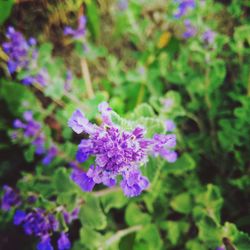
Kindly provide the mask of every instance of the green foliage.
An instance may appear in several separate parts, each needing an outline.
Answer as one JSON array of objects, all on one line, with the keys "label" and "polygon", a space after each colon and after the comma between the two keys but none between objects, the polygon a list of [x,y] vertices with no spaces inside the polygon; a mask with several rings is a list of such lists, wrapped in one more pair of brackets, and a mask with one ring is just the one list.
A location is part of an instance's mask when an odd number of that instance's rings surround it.
[{"label": "green foliage", "polygon": [[[98,1],[91,0],[51,1],[46,7],[31,1],[2,1],[0,7],[1,38],[5,41],[4,34],[8,26],[12,25],[17,30],[21,28],[26,38],[33,36],[38,39],[37,52],[38,60],[31,68],[19,67],[13,75],[8,72],[8,56],[0,46],[0,128],[1,140],[0,185],[8,184],[18,190],[23,202],[19,208],[28,211],[38,207],[55,214],[61,231],[69,232],[73,250],[128,250],[175,250],[179,249],[196,250],[214,250],[222,246],[227,250],[250,250],[249,230],[250,226],[249,210],[250,180],[249,176],[250,128],[250,48],[249,1],[242,0],[222,1],[197,1],[194,9],[190,8],[182,18],[174,18],[179,1],[144,1],[130,0],[126,7],[120,5],[128,1]],[[71,166],[79,167],[86,171],[93,162],[91,158],[82,164],[75,161],[77,146],[82,138],[87,139],[87,134],[74,135],[66,122],[78,107],[90,121],[98,125],[102,121],[97,107],[101,101],[108,101],[113,110],[111,114],[112,122],[124,130],[131,130],[140,125],[147,129],[146,137],[152,137],[157,133],[166,133],[165,120],[172,120],[177,127],[170,133],[176,133],[178,160],[172,164],[159,157],[151,156],[141,169],[142,173],[149,178],[150,186],[139,197],[126,198],[119,187],[109,188],[97,184],[93,192],[86,193],[70,179]],[[22,135],[21,131],[13,128],[13,121],[18,118],[23,121],[23,115],[26,110],[31,110],[45,137],[45,148],[55,145],[59,152],[48,166],[42,164],[44,155],[36,154],[32,139]],[[0,249],[16,249],[11,243],[17,240],[11,227],[14,208],[7,212],[1,211],[0,230]],[[64,37],[60,27],[67,26],[77,27],[77,17],[83,12],[87,18],[86,34],[83,39],[74,40],[69,36]],[[21,83],[24,77],[38,75],[43,70],[47,71],[46,87],[36,83],[26,86]],[[67,225],[62,211],[73,212],[76,207],[80,209],[77,221]],[[187,39],[182,37],[185,30],[185,20],[190,20],[196,31],[195,35]],[[216,33],[212,43],[204,41],[203,35],[208,29]],[[68,68],[73,72],[69,89],[65,86]],[[20,244],[22,250],[34,248],[25,238]],[[39,24],[32,22],[34,16],[39,16]],[[34,195],[35,199],[33,203],[27,200]]]}]

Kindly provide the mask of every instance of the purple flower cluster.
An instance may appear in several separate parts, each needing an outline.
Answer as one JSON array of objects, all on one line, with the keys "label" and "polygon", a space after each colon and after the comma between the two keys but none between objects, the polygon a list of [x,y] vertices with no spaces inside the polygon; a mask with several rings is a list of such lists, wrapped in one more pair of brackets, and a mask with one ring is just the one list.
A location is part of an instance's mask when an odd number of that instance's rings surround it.
[{"label": "purple flower cluster", "polygon": [[[53,246],[51,245],[51,241],[50,237],[52,233],[58,231],[59,225],[58,221],[55,219],[54,215],[50,213],[46,213],[43,209],[37,208],[28,213],[21,210],[17,210],[14,216],[14,225],[22,225],[24,230],[27,235],[33,235],[39,237],[41,241],[37,245],[37,250],[53,250]],[[66,233],[62,232],[58,241],[58,250],[65,250],[70,249],[71,245],[70,241]]]},{"label": "purple flower cluster", "polygon": [[33,144],[35,148],[35,154],[40,155],[44,154],[44,157],[42,161],[44,165],[48,165],[58,153],[58,151],[56,147],[52,145],[48,150],[46,150],[45,145],[45,137],[41,129],[41,124],[34,120],[32,111],[27,111],[23,113],[23,117],[25,122],[23,122],[19,119],[14,120],[14,125],[13,123],[14,128],[19,129],[21,129],[24,137],[29,138],[32,140],[32,144]]},{"label": "purple flower cluster", "polygon": [[213,31],[209,29],[205,31],[202,35],[202,40],[207,44],[212,44],[214,42],[215,36],[216,35],[214,31],[213,33]]},{"label": "purple flower cluster", "polygon": [[4,211],[9,211],[12,207],[16,207],[20,205],[21,204],[21,200],[19,195],[10,187],[6,185],[4,185],[3,188],[4,193],[3,194],[1,205],[1,209]]},{"label": "purple flower cluster", "polygon": [[106,102],[99,104],[99,110],[102,116],[102,124],[99,126],[90,123],[86,117],[77,109],[69,120],[68,125],[78,134],[84,132],[89,134],[89,138],[82,140],[78,147],[76,158],[81,163],[85,162],[90,156],[95,156],[95,164],[90,166],[86,173],[78,168],[74,168],[71,176],[74,182],[78,184],[84,191],[92,191],[95,185],[101,183],[109,187],[116,185],[118,175],[122,177],[120,185],[125,195],[130,197],[139,195],[145,189],[149,186],[149,182],[147,178],[141,175],[140,167],[146,163],[149,155],[157,156],[161,156],[170,162],[174,162],[178,156],[172,149],[176,143],[176,138],[174,134],[162,135],[156,133],[152,139],[145,138],[146,131],[142,126],[137,126],[131,131],[126,131],[114,124],[111,119],[112,111]]},{"label": "purple flower cluster", "polygon": [[195,0],[176,0],[174,1],[178,3],[178,8],[175,14],[174,15],[175,18],[180,18],[185,15],[187,14],[188,10],[196,8],[195,7]]},{"label": "purple flower cluster", "polygon": [[167,132],[172,132],[176,127],[175,123],[171,120],[169,120],[169,119],[165,121],[165,127]]},{"label": "purple flower cluster", "polygon": [[[10,74],[17,72],[20,70],[24,70],[28,72],[37,68],[37,55],[38,55],[36,47],[36,40],[33,38],[31,38],[27,41],[21,33],[16,31],[13,27],[9,27],[7,31],[6,36],[9,40],[9,41],[2,44],[3,51],[7,54],[9,58],[7,64]],[[29,85],[34,83],[38,83],[42,86],[45,86],[47,83],[48,75],[47,70],[41,69],[38,74],[34,74],[28,75],[21,80],[24,85]]]},{"label": "purple flower cluster", "polygon": [[196,27],[192,24],[190,20],[186,20],[184,21],[185,27],[185,32],[183,34],[183,38],[187,39],[196,35],[197,31]]},{"label": "purple flower cluster", "polygon": [[85,16],[81,15],[78,20],[78,25],[77,29],[74,29],[68,26],[64,28],[64,33],[65,35],[69,35],[73,37],[73,39],[78,40],[83,40],[85,36],[86,30],[86,24],[87,20]]}]

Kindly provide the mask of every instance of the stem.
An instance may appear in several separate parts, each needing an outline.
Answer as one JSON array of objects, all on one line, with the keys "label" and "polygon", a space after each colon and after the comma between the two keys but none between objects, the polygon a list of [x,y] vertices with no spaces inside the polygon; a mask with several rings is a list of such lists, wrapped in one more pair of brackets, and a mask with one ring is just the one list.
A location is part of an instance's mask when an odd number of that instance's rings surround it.
[{"label": "stem", "polygon": [[140,104],[143,100],[144,95],[145,91],[145,85],[142,81],[139,92],[137,99],[136,106]]},{"label": "stem", "polygon": [[117,192],[121,190],[120,189],[119,187],[116,187],[112,188],[108,188],[98,191],[92,192],[92,193],[95,197],[99,197],[104,196],[108,194],[113,192]]},{"label": "stem", "polygon": [[164,163],[162,160],[161,162],[158,158],[157,162],[158,160],[159,166],[156,170],[156,172],[151,185],[150,188],[151,190],[155,188],[154,187],[156,184],[160,175],[162,167],[163,167]]},{"label": "stem", "polygon": [[125,229],[117,231],[118,232],[104,242],[104,247],[100,247],[99,250],[102,250],[110,246],[114,243],[118,241],[123,237],[131,233],[136,232],[142,229],[142,226],[140,225],[138,225]]},{"label": "stem", "polygon": [[89,70],[88,65],[86,60],[82,58],[81,61],[81,69],[84,80],[86,85],[86,89],[89,100],[90,99],[94,97],[94,92],[92,86]]}]

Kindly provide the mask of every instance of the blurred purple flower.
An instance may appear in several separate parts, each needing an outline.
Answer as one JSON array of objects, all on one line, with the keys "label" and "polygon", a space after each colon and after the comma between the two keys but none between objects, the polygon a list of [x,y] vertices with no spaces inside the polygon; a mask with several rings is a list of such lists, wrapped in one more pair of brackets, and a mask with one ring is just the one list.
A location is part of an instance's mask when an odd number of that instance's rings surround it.
[{"label": "blurred purple flower", "polygon": [[178,19],[187,14],[188,10],[196,8],[195,7],[195,0],[176,0],[174,1],[178,3],[178,8],[175,14],[174,15],[175,18],[179,18]]},{"label": "blurred purple flower", "polygon": [[166,120],[165,123],[165,127],[167,132],[171,132],[176,128],[175,123],[171,120]]},{"label": "blurred purple flower", "polygon": [[54,249],[52,245],[51,244],[51,240],[49,236],[47,234],[46,236],[42,238],[42,239],[37,245],[37,250],[52,250]]},{"label": "blurred purple flower", "polygon": [[6,36],[9,40],[9,42],[2,43],[2,47],[4,51],[8,56],[9,57],[8,62],[8,67],[10,74],[11,74],[18,70],[18,69],[27,68],[30,59],[29,58],[29,53],[30,45],[25,39],[21,33],[16,31],[13,27],[8,27],[7,31]]},{"label": "blurred purple flower", "polygon": [[43,159],[42,162],[44,165],[49,165],[53,159],[58,153],[58,149],[54,146],[51,146],[46,153],[46,155]]},{"label": "blurred purple flower", "polygon": [[33,235],[37,236],[41,238],[45,237],[51,233],[52,232],[58,230],[59,225],[53,214],[47,213],[42,209],[38,208],[36,208],[32,211],[28,213],[23,212],[25,211],[17,210],[14,216],[14,224],[17,225],[22,225],[22,226],[24,230],[27,235]]},{"label": "blurred purple flower", "polygon": [[77,29],[74,29],[70,27],[69,26],[65,27],[64,32],[65,35],[69,35],[73,37],[73,39],[77,40],[81,40],[84,39],[86,31],[86,24],[87,20],[85,16],[84,17],[83,15],[79,17],[78,21],[78,25]]},{"label": "blurred purple flower", "polygon": [[3,191],[4,191],[1,203],[1,209],[4,211],[9,211],[12,207],[16,207],[20,205],[21,204],[21,200],[19,195],[10,187],[6,185],[3,186]]},{"label": "blurred purple flower", "polygon": [[72,82],[73,78],[72,73],[70,70],[68,70],[66,75],[66,79],[64,84],[64,88],[66,91],[70,91],[72,88]]},{"label": "blurred purple flower", "polygon": [[125,11],[128,7],[128,0],[118,0],[118,1],[117,5],[119,10],[121,11]]},{"label": "blurred purple flower", "polygon": [[67,250],[71,248],[71,244],[67,234],[63,232],[62,234],[61,232],[60,239],[59,237],[57,244],[58,242],[58,249],[61,250]]},{"label": "blurred purple flower", "polygon": [[[13,27],[8,27],[6,35],[9,41],[2,44],[2,47],[4,51],[9,57],[7,65],[9,70],[10,74],[12,74],[20,70],[24,70],[28,72],[37,68],[37,62],[38,52],[35,46],[37,42],[35,38],[31,38],[27,41],[21,33],[16,31]],[[30,85],[34,83],[39,83],[42,87],[46,85],[48,81],[48,74],[43,68],[39,73],[35,75],[31,74],[24,77],[21,81],[24,85]]]},{"label": "blurred purple flower", "polygon": [[[132,131],[126,131],[115,125],[111,119],[112,110],[106,102],[100,104],[98,108],[102,117],[102,124],[99,126],[90,123],[86,117],[78,110],[74,112],[68,123],[71,128],[78,134],[84,132],[89,134],[89,139],[83,139],[78,147],[77,158],[78,162],[85,162],[91,155],[95,157],[95,165],[91,165],[86,173],[75,167],[70,178],[85,191],[92,191],[95,184],[102,183],[109,187],[116,185],[116,177],[119,175],[123,177],[123,181],[120,184],[126,196],[135,196],[140,194],[142,190],[147,188],[148,184],[147,178],[140,175],[139,167],[147,161],[150,154],[155,156],[160,155],[170,162],[173,162],[177,155],[171,149],[175,144],[175,135],[156,135],[151,139],[144,137],[146,130],[140,126],[136,126]],[[135,182],[131,181],[134,177]]]},{"label": "blurred purple flower", "polygon": [[202,39],[205,43],[210,44],[212,44],[214,42],[215,36],[215,32],[213,32],[213,31],[209,29],[202,34]]},{"label": "blurred purple flower", "polygon": [[196,29],[192,24],[190,20],[185,20],[184,22],[186,30],[185,31],[183,34],[183,38],[187,39],[196,35],[197,31]]}]

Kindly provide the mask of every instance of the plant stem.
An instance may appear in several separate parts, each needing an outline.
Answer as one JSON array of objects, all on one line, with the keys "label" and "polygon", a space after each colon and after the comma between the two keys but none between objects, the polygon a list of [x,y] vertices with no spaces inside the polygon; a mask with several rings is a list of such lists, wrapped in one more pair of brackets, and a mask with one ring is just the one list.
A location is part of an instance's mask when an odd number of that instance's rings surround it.
[{"label": "plant stem", "polygon": [[86,59],[82,58],[81,61],[81,69],[82,73],[86,86],[86,91],[89,99],[93,98],[94,96],[94,92],[92,86],[89,70],[88,65]]},{"label": "plant stem", "polygon": [[140,86],[139,94],[138,95],[137,99],[136,106],[140,104],[143,100],[145,91],[145,84],[142,82]]},{"label": "plant stem", "polygon": [[112,188],[108,188],[98,191],[92,192],[93,196],[98,197],[104,196],[108,194],[113,192],[117,192],[121,190],[119,187],[116,187]]},{"label": "plant stem", "polygon": [[126,229],[120,230],[108,239],[105,241],[104,246],[105,247],[99,247],[99,249],[98,250],[108,249],[109,245],[110,246],[114,243],[118,241],[123,237],[131,233],[136,232],[142,229],[142,226],[141,225],[137,225]]}]

